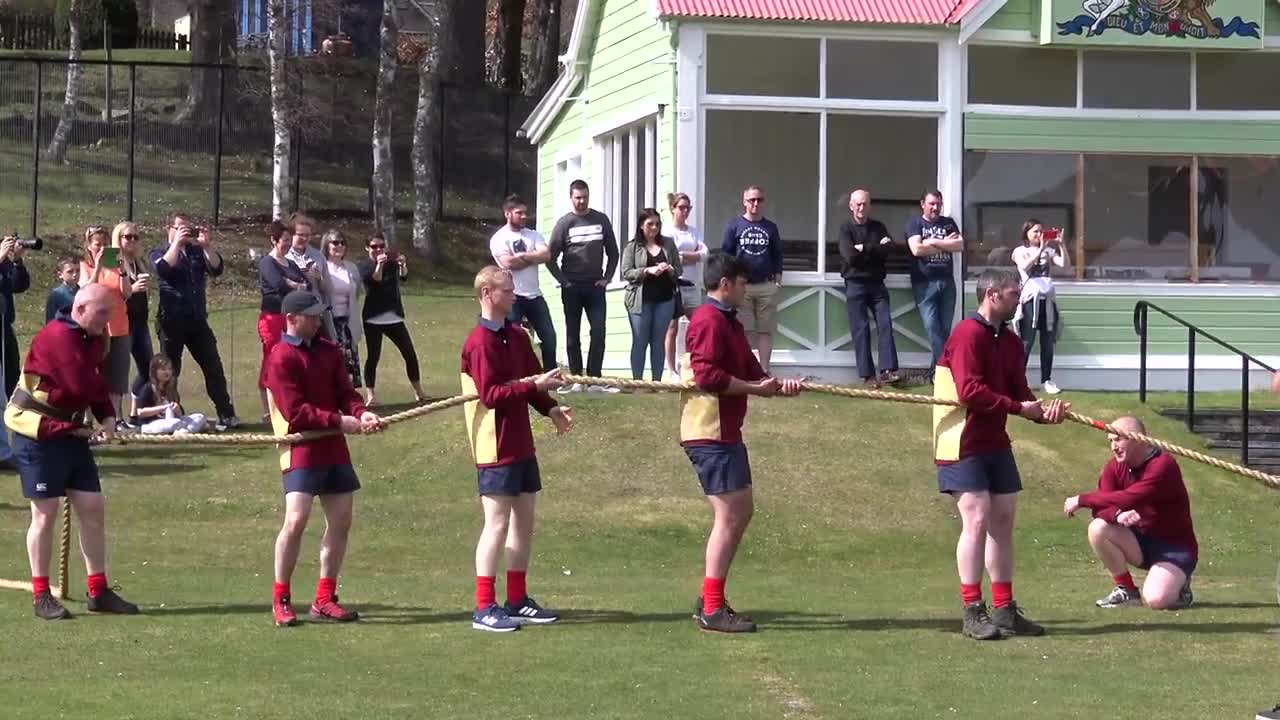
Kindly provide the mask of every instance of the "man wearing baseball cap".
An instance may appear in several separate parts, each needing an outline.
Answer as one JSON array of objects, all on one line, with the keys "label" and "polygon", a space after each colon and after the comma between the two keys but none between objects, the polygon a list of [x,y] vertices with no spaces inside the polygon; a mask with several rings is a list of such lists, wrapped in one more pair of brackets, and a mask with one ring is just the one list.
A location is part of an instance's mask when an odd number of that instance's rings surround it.
[{"label": "man wearing baseball cap", "polygon": [[[360,487],[344,436],[339,434],[283,445],[280,459],[285,497],[285,519],[275,547],[274,568],[273,615],[276,626],[294,626],[298,620],[292,607],[290,584],[314,498],[318,495],[327,521],[320,552],[320,576],[310,615],[316,621],[350,622],[358,619],[358,614],[341,606],[336,593],[338,577],[344,557],[352,518],[354,493]],[[340,346],[319,335],[326,304],[314,292],[293,290],[281,301],[287,329],[266,360],[266,380],[272,427],[277,436],[309,430],[335,430],[346,434],[375,432],[384,426],[382,419],[368,410],[353,387]]]}]

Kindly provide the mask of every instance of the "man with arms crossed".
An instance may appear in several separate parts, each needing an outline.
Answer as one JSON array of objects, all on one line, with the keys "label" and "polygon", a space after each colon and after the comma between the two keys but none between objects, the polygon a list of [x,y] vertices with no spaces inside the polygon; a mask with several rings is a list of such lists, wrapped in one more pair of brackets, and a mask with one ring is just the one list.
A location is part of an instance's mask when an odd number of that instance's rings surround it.
[{"label": "man with arms crossed", "polygon": [[777,327],[778,292],[782,283],[783,261],[783,246],[778,227],[764,216],[765,193],[760,187],[752,185],[743,192],[744,213],[730,222],[724,233],[721,249],[746,265],[749,273],[749,283],[741,305],[743,312],[741,322],[753,346],[758,350],[760,363],[765,373],[769,372],[773,342],[773,335]]},{"label": "man with arms crossed", "polygon": [[[866,189],[855,189],[849,197],[850,218],[839,227],[838,248],[843,260],[841,273],[846,285],[846,308],[850,333],[854,346],[858,371],[865,384],[876,385],[898,382],[898,360],[893,332],[892,313],[889,293],[885,285],[886,261],[892,246],[892,240],[884,224],[870,217],[871,196]],[[875,318],[881,372],[877,377],[876,364],[872,358],[868,312]]]},{"label": "man with arms crossed", "polygon": [[[1067,406],[1057,399],[1044,408],[1031,392],[1024,376],[1022,343],[1008,326],[1018,306],[1020,287],[1017,273],[1003,269],[985,271],[977,281],[978,312],[959,323],[947,342],[937,367],[934,397],[960,402],[962,407],[933,406],[934,441],[939,490],[955,497],[963,527],[957,544],[956,555],[964,614],[962,634],[978,640],[998,639],[1006,635],[1042,635],[1045,629],[1023,616],[1013,598],[1012,584],[1014,565],[1013,531],[1017,494],[1022,488],[1005,423],[1010,414],[1046,424],[1062,423]],[[994,613],[989,615],[982,596],[983,563],[991,579]]]},{"label": "man with arms crossed", "polygon": [[707,541],[702,593],[695,607],[694,621],[699,630],[727,633],[753,632],[756,626],[749,617],[736,614],[725,599],[725,587],[730,566],[753,513],[752,479],[748,456],[741,432],[747,409],[747,396],[797,395],[802,388],[799,379],[780,380],[767,375],[751,351],[743,326],[737,319],[737,310],[747,294],[750,270],[745,263],[723,252],[712,252],[706,262],[704,277],[708,300],[693,313],[687,331],[687,357],[681,364],[683,382],[694,382],[702,392],[681,392],[681,443],[693,465],[713,513],[713,525]]},{"label": "man with arms crossed", "polygon": [[[549,248],[548,270],[560,285],[565,318],[566,348],[568,363],[573,374],[582,374],[583,370],[580,336],[582,314],[585,309],[590,327],[590,342],[585,374],[594,377],[601,377],[606,343],[606,288],[618,266],[619,248],[612,224],[606,215],[589,207],[589,189],[587,183],[579,179],[570,184],[570,194],[573,210],[562,217],[553,228]],[[592,392],[616,393],[619,389],[600,386],[589,386]],[[584,388],[579,384],[562,387],[562,392],[577,392]],[[601,266],[607,256],[607,263],[602,272]]]},{"label": "man with arms crossed", "polygon": [[548,246],[540,234],[525,227],[527,220],[527,203],[517,195],[510,195],[502,206],[507,223],[490,238],[490,253],[498,265],[510,272],[514,280],[516,296],[509,319],[516,325],[527,319],[537,334],[540,346],[543,370],[556,368],[556,334],[548,306],[541,293],[537,266],[548,261],[551,255]]},{"label": "man with arms crossed", "polygon": [[943,199],[940,191],[932,190],[925,193],[920,202],[922,213],[908,221],[905,232],[909,249],[914,258],[910,274],[914,298],[930,343],[932,355],[931,374],[936,366],[948,337],[955,310],[956,290],[953,253],[963,251],[964,240],[954,219],[941,214]]},{"label": "man with arms crossed", "polygon": [[[358,620],[358,613],[340,606],[336,590],[352,521],[354,492],[360,488],[343,435],[333,435],[285,445],[280,458],[285,499],[285,520],[276,542],[274,560],[273,616],[276,626],[293,626],[298,621],[291,600],[290,584],[314,498],[318,495],[327,521],[320,552],[320,576],[310,614],[313,621],[348,622]],[[317,294],[297,289],[285,296],[280,309],[286,320],[286,332],[267,358],[266,378],[272,426],[277,435],[312,430],[340,430],[346,434],[374,432],[382,427],[382,419],[368,410],[353,387],[342,349],[337,343],[319,336],[326,305]]]},{"label": "man with arms crossed", "polygon": [[111,589],[106,576],[105,507],[97,467],[90,449],[84,420],[90,410],[101,425],[101,433],[109,440],[117,426],[105,379],[99,370],[106,348],[106,324],[111,312],[110,290],[94,283],[79,290],[70,308],[65,308],[33,338],[19,383],[5,411],[5,422],[13,434],[13,448],[24,495],[30,502],[33,516],[26,537],[32,579],[34,616],[48,620],[71,618],[70,612],[51,595],[48,573],[60,497],[66,496],[75,510],[81,547],[86,567],[89,612],[138,614],[137,606],[124,600]]},{"label": "man with arms crossed", "polygon": [[[1069,517],[1082,508],[1091,509],[1093,518],[1088,527],[1088,541],[1097,557],[1112,575],[1117,587],[1096,602],[1098,607],[1107,608],[1146,604],[1151,609],[1181,609],[1193,603],[1190,580],[1198,561],[1198,544],[1192,521],[1189,496],[1178,466],[1173,457],[1139,441],[1109,435],[1112,457],[1103,468],[1096,491],[1069,497],[1064,502],[1064,513]],[[1120,430],[1145,435],[1145,425],[1137,417],[1125,416],[1114,421],[1113,426]],[[1141,593],[1129,571],[1131,565],[1148,571]]]},{"label": "man with arms crossed", "polygon": [[[479,492],[485,523],[476,548],[476,607],[472,619],[472,629],[505,633],[520,629],[521,623],[548,624],[558,622],[559,615],[540,606],[527,592],[526,582],[534,524],[536,493],[542,489],[527,407],[531,406],[550,419],[561,435],[573,427],[569,407],[559,406],[548,393],[563,384],[557,368],[542,373],[527,333],[508,319],[515,301],[515,287],[510,271],[488,265],[477,274],[474,284],[481,311],[480,321],[465,342],[461,355],[461,384],[463,393],[479,396],[465,405],[465,421],[478,473]],[[496,603],[496,572],[504,543],[507,569],[506,605]],[[535,380],[521,380],[536,375]]]}]

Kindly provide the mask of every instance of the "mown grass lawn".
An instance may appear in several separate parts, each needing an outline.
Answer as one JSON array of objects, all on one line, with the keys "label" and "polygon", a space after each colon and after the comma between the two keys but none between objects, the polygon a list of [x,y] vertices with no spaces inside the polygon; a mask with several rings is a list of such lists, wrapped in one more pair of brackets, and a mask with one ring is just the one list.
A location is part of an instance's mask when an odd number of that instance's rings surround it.
[{"label": "mown grass lawn", "polygon": [[[707,511],[677,437],[678,402],[671,395],[572,396],[579,428],[562,439],[536,424],[545,484],[530,584],[540,602],[564,610],[563,624],[501,636],[471,631],[472,557],[479,522],[472,467],[458,409],[352,442],[363,484],[341,597],[366,615],[358,625],[275,629],[270,622],[271,553],[281,502],[272,450],[197,447],[105,449],[98,453],[109,501],[111,577],[147,614],[129,618],[80,616],[63,624],[35,621],[24,592],[0,592],[0,717],[209,718],[339,717],[344,718],[1079,718],[1137,714],[1144,717],[1243,718],[1280,697],[1274,672],[1277,497],[1250,481],[1184,462],[1203,551],[1193,609],[1175,613],[1097,610],[1092,604],[1110,585],[1084,544],[1085,520],[1060,517],[1063,497],[1092,487],[1106,454],[1105,436],[1082,426],[1042,427],[1012,422],[1023,477],[1016,595],[1029,614],[1049,627],[1047,637],[982,644],[961,638],[953,552],[958,520],[951,504],[937,495],[930,453],[927,408],[823,397],[754,401],[746,432],[755,468],[758,509],[728,586],[735,605],[761,622],[762,632],[748,637],[713,637],[695,632],[689,614],[699,584]],[[457,349],[474,320],[474,305],[465,286],[431,286],[407,299],[428,390],[443,396],[457,392]],[[223,310],[216,321],[224,354],[234,341],[235,392],[242,417],[256,417],[254,309]],[[25,579],[26,506],[11,475],[0,498],[0,577]],[[1079,411],[1098,417],[1141,411],[1134,394],[1067,394]],[[386,350],[379,393],[390,404],[410,399],[394,350]],[[309,532],[294,588],[308,597],[316,575],[317,524]],[[1154,435],[1199,448],[1181,424],[1146,413]],[[198,374],[193,367],[183,387],[198,406]],[[72,589],[83,596],[83,568],[73,560]]]}]

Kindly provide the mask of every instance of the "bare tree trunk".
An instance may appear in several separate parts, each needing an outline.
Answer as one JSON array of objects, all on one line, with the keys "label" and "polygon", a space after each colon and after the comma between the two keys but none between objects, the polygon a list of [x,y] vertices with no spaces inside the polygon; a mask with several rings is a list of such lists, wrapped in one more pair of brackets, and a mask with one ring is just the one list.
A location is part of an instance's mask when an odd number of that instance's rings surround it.
[{"label": "bare tree trunk", "polygon": [[467,86],[477,86],[483,84],[485,67],[485,45],[486,3],[478,0],[462,0],[458,2],[450,2],[452,9],[446,12],[437,7],[445,3],[437,2],[436,25],[446,29],[437,35],[447,42],[441,53],[438,63],[451,82]]},{"label": "bare tree trunk", "polygon": [[439,132],[441,119],[440,106],[440,81],[450,75],[450,68],[443,66],[444,60],[449,57],[454,40],[454,13],[457,5],[480,4],[464,0],[439,0],[436,5],[436,16],[430,27],[428,49],[418,60],[418,78],[419,86],[413,136],[412,160],[414,170],[415,202],[413,224],[413,246],[431,262],[440,260],[440,249],[437,241],[435,223],[438,212],[439,181],[438,172],[440,159]]},{"label": "bare tree trunk", "polygon": [[519,92],[522,84],[522,55],[521,51],[526,0],[500,0],[499,5],[495,33],[489,55],[491,59],[491,83],[508,91]]},{"label": "bare tree trunk", "polygon": [[268,0],[269,70],[271,89],[271,110],[274,132],[272,189],[273,199],[273,216],[280,217],[294,209],[293,189],[290,177],[292,154],[291,142],[293,97],[290,91],[286,61],[286,13],[284,0]]},{"label": "bare tree trunk", "polygon": [[[53,162],[61,164],[66,162],[66,152],[72,126],[75,122],[82,68],[78,61],[81,56],[81,0],[71,0],[69,7],[69,41],[70,47],[64,99],[64,104],[61,118],[46,152],[46,157]],[[39,113],[41,108],[37,107],[34,112]]]},{"label": "bare tree trunk", "polygon": [[395,218],[394,165],[392,154],[391,138],[393,89],[397,65],[397,49],[399,34],[399,22],[395,0],[384,0],[380,37],[380,59],[376,85],[374,120],[372,136],[373,170],[372,178],[373,190],[373,212],[375,224],[389,244],[395,242]]},{"label": "bare tree trunk", "polygon": [[[232,61],[235,55],[235,39],[237,35],[233,0],[192,0],[190,4],[191,12],[191,62],[212,64]],[[190,122],[216,123],[219,101],[219,71],[215,69],[192,67],[187,105],[174,121],[181,124]],[[224,103],[224,114],[229,118],[235,114],[231,112],[232,102]],[[230,88],[234,83],[226,83]]]},{"label": "bare tree trunk", "polygon": [[527,90],[532,95],[540,97],[550,90],[558,74],[558,57],[560,52],[561,0],[536,0],[530,78]]}]

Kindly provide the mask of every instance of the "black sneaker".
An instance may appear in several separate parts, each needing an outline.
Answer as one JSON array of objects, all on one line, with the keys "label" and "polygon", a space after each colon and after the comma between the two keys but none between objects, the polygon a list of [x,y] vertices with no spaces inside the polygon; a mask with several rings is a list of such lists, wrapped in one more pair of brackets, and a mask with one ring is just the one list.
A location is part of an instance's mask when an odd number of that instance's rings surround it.
[{"label": "black sneaker", "polygon": [[46,620],[72,619],[72,615],[58,600],[54,598],[51,592],[46,590],[34,596],[33,601],[33,613],[35,617]]},{"label": "black sneaker", "polygon": [[112,588],[106,588],[96,597],[90,596],[87,601],[87,608],[89,612],[131,615],[139,614],[139,607],[123,599]]},{"label": "black sneaker", "polygon": [[1003,635],[1018,636],[1040,636],[1045,634],[1044,627],[1032,621],[1025,616],[1015,602],[1011,601],[1008,606],[1001,608],[995,608],[991,615],[991,622]]},{"label": "black sneaker", "polygon": [[[730,605],[727,600],[721,605],[730,614],[748,622],[753,622],[753,619],[748,615],[738,614]],[[693,617],[696,621],[703,612],[703,598],[699,595],[695,600]]]},{"label": "black sneaker", "polygon": [[506,602],[504,609],[509,617],[521,623],[546,624],[556,623],[560,618],[556,612],[543,608],[529,595],[524,600],[516,606]]},{"label": "black sneaker", "polygon": [[986,604],[979,600],[965,606],[962,629],[962,635],[978,640],[996,640],[1002,637],[1001,631],[992,621],[988,613]]},{"label": "black sneaker", "polygon": [[755,623],[736,614],[731,614],[727,606],[723,606],[714,613],[707,615],[700,613],[695,619],[695,624],[701,631],[733,634],[754,632],[756,628]]},{"label": "black sneaker", "polygon": [[901,381],[902,377],[897,370],[884,370],[879,375],[879,380],[882,385],[894,385]]},{"label": "black sneaker", "polygon": [[1255,720],[1280,720],[1280,703],[1268,711],[1260,711],[1255,716]]},{"label": "black sneaker", "polygon": [[1191,588],[1191,582],[1189,577],[1180,590],[1177,602],[1173,609],[1185,609],[1189,607],[1193,604],[1194,598]]}]

